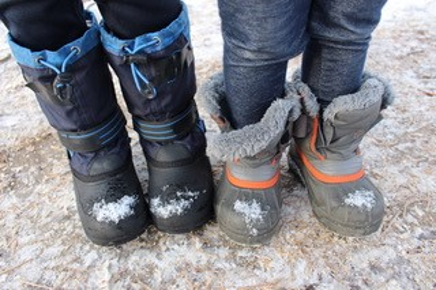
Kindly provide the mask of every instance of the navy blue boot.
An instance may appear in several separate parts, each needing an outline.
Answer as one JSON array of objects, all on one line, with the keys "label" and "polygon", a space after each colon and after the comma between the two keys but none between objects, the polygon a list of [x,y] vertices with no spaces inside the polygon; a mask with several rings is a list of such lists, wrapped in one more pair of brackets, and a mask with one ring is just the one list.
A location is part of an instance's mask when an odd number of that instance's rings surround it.
[{"label": "navy blue boot", "polygon": [[213,183],[210,163],[205,154],[206,143],[204,125],[198,115],[193,97],[196,92],[193,51],[190,42],[188,17],[186,6],[183,5],[180,15],[165,28],[157,32],[144,34],[133,39],[122,40],[113,35],[103,24],[101,31],[103,45],[107,52],[111,65],[120,79],[121,87],[129,109],[133,117],[134,126],[140,137],[141,144],[148,163],[149,179],[149,193],[151,214],[154,223],[159,230],[171,233],[185,233],[201,226],[212,217]]},{"label": "navy blue boot", "polygon": [[112,245],[124,243],[141,235],[149,223],[149,219],[140,183],[133,166],[129,140],[125,127],[126,120],[116,102],[112,81],[101,45],[98,25],[94,23],[83,36],[55,51],[45,51],[34,52],[18,44],[10,37],[10,46],[27,82],[27,86],[35,92],[41,108],[51,125],[57,130],[62,144],[67,148],[72,172],[78,210],[85,233],[92,242],[101,245]]}]

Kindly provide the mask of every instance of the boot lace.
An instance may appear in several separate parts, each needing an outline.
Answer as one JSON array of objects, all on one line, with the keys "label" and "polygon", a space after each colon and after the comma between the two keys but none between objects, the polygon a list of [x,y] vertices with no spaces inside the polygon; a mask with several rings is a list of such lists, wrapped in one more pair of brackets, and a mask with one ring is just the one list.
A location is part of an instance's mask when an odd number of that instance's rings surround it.
[{"label": "boot lace", "polygon": [[[149,99],[154,99],[157,95],[157,91],[156,89],[147,78],[139,69],[137,64],[135,61],[131,61],[130,64],[131,71],[136,88]],[[128,54],[125,56],[129,57],[133,56],[142,50],[152,46],[160,44],[160,39],[156,37],[150,42],[139,46],[134,49],[131,49],[126,46],[123,47],[123,50]]]},{"label": "boot lace", "polygon": [[72,105],[73,103],[71,99],[72,95],[72,82],[73,78],[72,74],[67,72],[67,68],[71,61],[74,56],[80,54],[80,48],[76,46],[71,47],[71,51],[65,58],[62,62],[60,69],[51,63],[45,60],[41,57],[36,60],[37,63],[50,69],[54,71],[57,75],[54,81],[53,80],[53,85],[52,89],[54,94],[61,103],[62,104],[67,104]]},{"label": "boot lace", "polygon": [[46,61],[42,58],[38,58],[36,62],[46,67],[51,69],[58,75],[66,72],[67,66],[71,60],[74,55],[78,55],[80,52],[80,48],[79,48],[75,46],[73,47],[71,47],[71,51],[67,56],[62,63],[60,68],[58,68],[54,65]]}]

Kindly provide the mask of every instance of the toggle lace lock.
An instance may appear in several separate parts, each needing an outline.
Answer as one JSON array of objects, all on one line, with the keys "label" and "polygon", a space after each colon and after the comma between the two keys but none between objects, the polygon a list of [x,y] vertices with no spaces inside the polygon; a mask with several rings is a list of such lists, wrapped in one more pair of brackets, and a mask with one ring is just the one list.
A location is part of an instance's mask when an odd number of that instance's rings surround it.
[{"label": "toggle lace lock", "polygon": [[154,99],[157,95],[156,89],[154,87],[151,83],[145,83],[140,91],[143,96],[145,96],[145,98],[150,100]]},{"label": "toggle lace lock", "polygon": [[71,100],[72,92],[72,81],[73,77],[71,73],[67,73],[63,72],[65,73],[60,73],[55,79],[53,83],[53,89],[54,93],[59,100],[64,103],[72,104]]}]

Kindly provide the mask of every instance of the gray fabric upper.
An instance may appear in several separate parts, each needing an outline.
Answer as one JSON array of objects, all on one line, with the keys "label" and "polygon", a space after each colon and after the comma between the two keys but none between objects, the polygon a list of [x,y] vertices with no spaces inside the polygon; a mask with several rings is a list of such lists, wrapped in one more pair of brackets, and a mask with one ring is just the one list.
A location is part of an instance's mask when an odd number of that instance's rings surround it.
[{"label": "gray fabric upper", "polygon": [[[351,94],[340,96],[334,99],[328,107],[323,111],[323,120],[333,120],[336,113],[341,112],[357,110],[367,108],[382,98],[381,110],[385,109],[393,103],[394,97],[394,93],[388,81],[372,73],[365,72],[362,81],[362,85],[358,92]],[[301,81],[301,71],[297,70],[293,76],[293,80],[289,89],[299,95],[300,95],[303,101],[303,109],[307,115],[313,118],[318,114],[320,108],[315,96],[307,85]]]},{"label": "gray fabric upper", "polygon": [[210,115],[214,115],[221,116],[222,112],[221,111],[221,103],[225,97],[225,93],[224,76],[222,72],[219,72],[212,76],[208,81],[201,85],[197,93],[196,100],[199,106],[205,109]]},{"label": "gray fabric upper", "polygon": [[307,119],[307,115],[312,118],[319,113],[319,107],[313,104],[316,100],[308,87],[299,78],[298,73],[294,77],[294,88],[302,98],[306,114],[299,119],[296,123],[296,141],[315,167],[322,172],[326,174],[337,175],[341,175],[354,173],[362,167],[362,157],[356,154],[359,144],[366,133],[382,119],[380,112],[393,101],[393,94],[389,85],[379,78],[365,73],[364,81],[361,87],[356,93],[340,96],[336,98],[324,109],[316,141],[316,150],[325,157],[325,160],[321,160],[314,155],[310,148],[310,137],[308,134],[313,130],[312,125],[312,121]]}]

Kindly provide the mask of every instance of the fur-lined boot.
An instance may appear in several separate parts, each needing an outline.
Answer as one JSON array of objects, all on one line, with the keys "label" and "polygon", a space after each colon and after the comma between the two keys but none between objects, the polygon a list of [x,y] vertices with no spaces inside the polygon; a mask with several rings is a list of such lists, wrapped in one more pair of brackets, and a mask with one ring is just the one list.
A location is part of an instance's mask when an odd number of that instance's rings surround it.
[{"label": "fur-lined boot", "polygon": [[217,158],[226,162],[222,177],[219,183],[214,202],[215,213],[221,230],[229,237],[238,243],[251,245],[268,243],[279,227],[282,202],[281,192],[279,162],[283,149],[288,143],[293,122],[297,119],[300,112],[300,105],[297,99],[286,96],[273,102],[259,123],[246,126],[241,129],[233,130],[224,112],[225,88],[222,74],[216,74],[201,89],[199,96],[199,101],[217,123],[222,133],[209,141],[209,153]]},{"label": "fur-lined boot", "polygon": [[303,109],[303,113],[294,125],[295,146],[290,151],[290,168],[301,177],[308,190],[310,201],[315,215],[321,223],[336,233],[347,236],[363,236],[375,232],[380,227],[384,214],[384,201],[381,193],[365,173],[362,164],[362,155],[358,145],[367,132],[381,120],[381,111],[391,104],[393,96],[389,86],[379,78],[369,75],[365,75],[360,89],[357,93],[336,97],[326,108],[321,109],[315,97],[307,85],[300,80],[300,76],[296,73],[293,84],[296,94],[300,96]]}]

